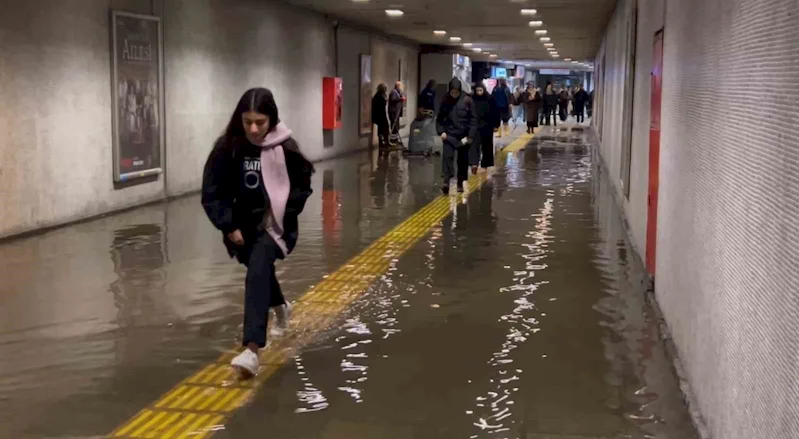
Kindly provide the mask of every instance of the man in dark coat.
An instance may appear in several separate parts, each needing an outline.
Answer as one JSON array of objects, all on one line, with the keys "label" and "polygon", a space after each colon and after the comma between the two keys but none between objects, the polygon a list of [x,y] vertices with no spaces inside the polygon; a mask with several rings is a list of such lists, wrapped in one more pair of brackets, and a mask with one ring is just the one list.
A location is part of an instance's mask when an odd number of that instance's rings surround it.
[{"label": "man in dark coat", "polygon": [[406,98],[403,92],[403,85],[401,81],[397,81],[394,88],[391,92],[389,97],[388,110],[389,119],[392,129],[392,134],[398,134],[399,130],[399,122],[402,115],[404,104]]},{"label": "man in dark coat", "polygon": [[588,93],[584,90],[584,86],[580,83],[579,89],[574,95],[574,99],[573,103],[574,111],[578,123],[584,122],[585,118],[585,107],[589,99]]},{"label": "man in dark coat", "polygon": [[431,79],[426,86],[421,92],[418,99],[418,107],[420,111],[424,111],[435,112],[435,105],[436,91],[435,93],[436,81]]},{"label": "man in dark coat", "polygon": [[[498,82],[498,86],[494,88],[492,94],[499,110],[504,129],[508,135],[511,133],[509,125],[509,121],[511,117],[511,105],[513,102],[513,95],[504,78],[500,78]],[[500,136],[505,133],[500,132]]]},{"label": "man in dark coat", "polygon": [[469,163],[472,168],[472,173],[476,175],[479,164],[484,169],[494,166],[494,146],[493,141],[494,135],[494,131],[500,127],[501,121],[500,111],[493,96],[489,95],[484,84],[480,82],[474,86],[474,93],[472,97],[477,120],[477,134],[471,146]]},{"label": "man in dark coat", "polygon": [[450,82],[448,87],[449,91],[441,105],[436,121],[437,132],[443,141],[443,160],[442,164],[444,177],[442,191],[445,195],[449,193],[450,181],[455,174],[454,160],[457,154],[457,184],[458,192],[464,192],[463,182],[468,178],[469,156],[469,146],[477,135],[478,122],[472,98],[461,91],[463,86],[459,78],[453,78]]}]

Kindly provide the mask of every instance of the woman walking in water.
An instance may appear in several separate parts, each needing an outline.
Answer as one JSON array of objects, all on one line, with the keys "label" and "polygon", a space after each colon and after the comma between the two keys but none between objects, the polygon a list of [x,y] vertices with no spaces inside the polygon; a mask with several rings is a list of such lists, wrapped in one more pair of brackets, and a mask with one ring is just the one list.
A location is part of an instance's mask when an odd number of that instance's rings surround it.
[{"label": "woman walking in water", "polygon": [[292,131],[278,118],[278,109],[271,91],[264,88],[255,88],[244,92],[223,135],[217,140],[204,168],[202,195],[202,204],[210,220],[223,234],[223,239],[229,254],[247,267],[243,332],[243,345],[246,349],[230,363],[245,380],[257,374],[259,366],[258,350],[266,346],[266,332],[269,310],[274,308],[276,319],[271,335],[280,335],[288,326],[291,306],[284,298],[275,275],[275,261],[284,258],[293,250],[298,238],[298,217],[311,193],[311,177],[315,168],[302,154],[292,136]]}]

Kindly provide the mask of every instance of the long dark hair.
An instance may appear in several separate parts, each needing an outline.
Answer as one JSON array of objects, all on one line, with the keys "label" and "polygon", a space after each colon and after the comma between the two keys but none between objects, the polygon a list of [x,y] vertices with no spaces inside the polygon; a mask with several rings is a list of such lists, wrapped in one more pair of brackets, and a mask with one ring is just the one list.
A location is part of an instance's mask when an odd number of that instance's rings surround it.
[{"label": "long dark hair", "polygon": [[385,97],[387,95],[388,89],[386,84],[382,83],[378,85],[377,90],[377,94],[378,94]]},{"label": "long dark hair", "polygon": [[[269,131],[273,131],[280,122],[278,108],[272,92],[266,88],[253,88],[246,91],[240,99],[224,132],[215,143],[214,148],[223,150],[235,157],[238,146],[247,141],[241,116],[244,112],[253,111],[268,116],[270,126]],[[295,141],[284,143],[284,148],[300,155],[304,160],[311,173],[315,173],[315,168],[300,150]]]},{"label": "long dark hair", "polygon": [[280,122],[278,110],[273,94],[269,89],[263,88],[253,88],[248,90],[243,94],[238,103],[223,134],[217,141],[215,146],[216,148],[235,149],[240,142],[246,139],[241,116],[244,112],[252,111],[266,115],[269,119],[270,131],[274,129]]}]

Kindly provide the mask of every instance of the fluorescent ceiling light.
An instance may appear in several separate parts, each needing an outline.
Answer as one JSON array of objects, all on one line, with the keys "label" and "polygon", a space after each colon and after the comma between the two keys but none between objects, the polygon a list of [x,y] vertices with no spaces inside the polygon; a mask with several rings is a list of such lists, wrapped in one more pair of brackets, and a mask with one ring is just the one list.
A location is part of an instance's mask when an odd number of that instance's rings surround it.
[{"label": "fluorescent ceiling light", "polygon": [[566,62],[570,62],[573,60],[570,58],[564,58],[564,61]]},{"label": "fluorescent ceiling light", "polygon": [[548,47],[547,50],[551,52],[557,51],[556,50],[556,49],[551,47]]},{"label": "fluorescent ceiling light", "polygon": [[474,48],[473,51],[477,53],[481,53],[482,51],[482,49],[480,48]]},{"label": "fluorescent ceiling light", "polygon": [[552,43],[546,43],[545,42],[544,47],[551,48],[549,47],[554,47],[554,44]]},{"label": "fluorescent ceiling light", "polygon": [[488,55],[492,58],[496,58],[499,56],[495,54],[493,54]]},{"label": "fluorescent ceiling light", "polygon": [[559,55],[554,53],[550,55],[554,58],[559,58]]},{"label": "fluorescent ceiling light", "polygon": [[472,47],[473,45],[473,43],[469,43],[467,42],[468,43],[463,43],[463,46],[466,47]]},{"label": "fluorescent ceiling light", "polygon": [[453,36],[454,37],[450,37],[450,41],[455,42],[460,42],[462,40],[461,37],[457,37]]},{"label": "fluorescent ceiling light", "polygon": [[389,17],[400,17],[404,15],[404,11],[397,9],[386,9],[385,12]]},{"label": "fluorescent ceiling light", "polygon": [[527,24],[531,27],[539,27],[543,25],[543,21],[531,21]]},{"label": "fluorescent ceiling light", "polygon": [[549,37],[541,37],[540,40],[542,42],[550,42],[551,40],[551,38]]},{"label": "fluorescent ceiling light", "polygon": [[448,33],[444,30],[434,30],[433,33],[438,36],[444,36]]},{"label": "fluorescent ceiling light", "polygon": [[536,9],[532,9],[524,8],[526,9],[521,9],[521,15],[525,15],[530,16],[538,14]]},{"label": "fluorescent ceiling light", "polygon": [[537,35],[545,35],[547,34],[547,30],[536,30],[535,33]]},{"label": "fluorescent ceiling light", "polygon": [[[577,61],[570,61],[574,64],[581,64]],[[568,61],[568,59],[565,60]]]}]

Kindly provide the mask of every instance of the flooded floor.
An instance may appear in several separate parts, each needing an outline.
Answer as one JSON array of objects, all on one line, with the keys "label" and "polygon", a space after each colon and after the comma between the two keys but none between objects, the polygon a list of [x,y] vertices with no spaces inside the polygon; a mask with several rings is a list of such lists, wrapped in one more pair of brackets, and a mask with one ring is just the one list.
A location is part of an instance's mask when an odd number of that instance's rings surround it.
[{"label": "flooded floor", "polygon": [[[313,341],[265,381],[252,401],[236,411],[214,438],[467,438],[590,439],[645,438],[691,439],[696,437],[676,379],[659,341],[658,324],[644,297],[645,276],[629,245],[608,183],[598,170],[594,152],[580,132],[540,135],[522,151],[505,155],[492,178],[461,203],[453,203],[453,213],[421,239],[342,314],[333,327],[314,335]],[[194,196],[0,245],[0,299],[0,438],[92,438],[105,436],[178,383],[234,346],[240,334],[244,270],[228,259],[218,234],[209,224]],[[314,195],[300,221],[301,238],[296,252],[277,268],[287,298],[296,299],[317,282],[439,196],[439,159],[388,157],[364,154],[319,164]]]}]

